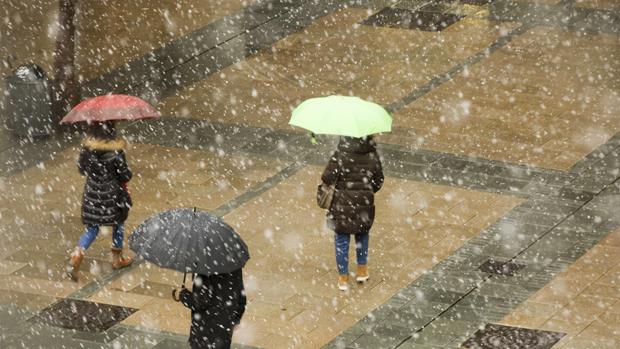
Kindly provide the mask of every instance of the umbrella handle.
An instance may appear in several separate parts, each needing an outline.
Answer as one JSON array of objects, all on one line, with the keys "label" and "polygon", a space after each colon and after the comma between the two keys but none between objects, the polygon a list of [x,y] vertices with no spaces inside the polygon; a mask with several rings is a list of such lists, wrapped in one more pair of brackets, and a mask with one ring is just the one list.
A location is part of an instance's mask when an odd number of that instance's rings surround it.
[{"label": "umbrella handle", "polygon": [[[175,302],[180,302],[180,296],[177,296],[177,290],[176,288],[172,290],[172,296],[173,300],[177,301]],[[182,284],[181,289],[185,289],[185,285],[183,285]]]},{"label": "umbrella handle", "polygon": [[177,294],[177,289],[173,289],[172,292],[172,297],[174,301],[179,302],[180,302],[180,297],[179,297],[175,294]]}]

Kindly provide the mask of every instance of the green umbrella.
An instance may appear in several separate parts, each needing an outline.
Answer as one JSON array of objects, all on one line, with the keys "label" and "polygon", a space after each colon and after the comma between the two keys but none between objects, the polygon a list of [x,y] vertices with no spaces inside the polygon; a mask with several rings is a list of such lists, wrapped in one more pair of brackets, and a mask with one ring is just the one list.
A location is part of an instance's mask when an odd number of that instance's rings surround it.
[{"label": "green umbrella", "polygon": [[303,128],[308,130],[315,134],[325,134],[347,136],[360,138],[368,135],[391,131],[392,118],[388,112],[381,106],[377,104],[363,100],[357,97],[343,96],[329,96],[309,99],[301,103],[298,107],[293,110],[291,119],[289,124]]}]

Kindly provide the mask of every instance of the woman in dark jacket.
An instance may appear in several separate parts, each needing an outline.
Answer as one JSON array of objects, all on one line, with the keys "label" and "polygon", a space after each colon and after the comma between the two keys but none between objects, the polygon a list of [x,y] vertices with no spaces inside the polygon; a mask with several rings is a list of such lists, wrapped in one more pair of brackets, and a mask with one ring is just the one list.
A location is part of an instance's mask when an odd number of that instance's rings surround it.
[{"label": "woman in dark jacket", "polygon": [[114,269],[126,267],[132,263],[131,258],[123,258],[122,253],[124,234],[124,228],[123,224],[127,217],[131,202],[126,187],[127,182],[131,179],[132,174],[128,167],[124,152],[126,144],[123,139],[117,139],[113,122],[95,123],[90,125],[78,159],[78,168],[81,174],[87,177],[83,194],[81,213],[82,222],[86,225],[86,230],[79,240],[76,249],[71,255],[67,271],[72,280],[77,281],[79,267],[86,251],[95,239],[101,229],[112,231],[112,237],[111,262]]},{"label": "woman in dark jacket", "polygon": [[369,277],[367,266],[369,233],[373,223],[375,214],[374,195],[383,185],[384,177],[381,162],[376,150],[376,145],[371,137],[361,138],[341,137],[337,150],[331,158],[322,176],[322,181],[327,185],[336,184],[333,200],[327,214],[328,225],[335,233],[335,245],[336,259],[339,275],[338,285],[339,289],[344,291],[348,289],[348,255],[350,239],[350,235],[354,235],[356,243],[357,267],[356,280],[361,283],[367,281]]},{"label": "woman in dark jacket", "polygon": [[246,299],[241,268],[231,273],[207,276],[198,274],[194,280],[192,291],[183,288],[179,294],[180,301],[191,310],[192,318],[189,340],[190,345],[192,349],[204,348],[213,349],[226,349],[231,347],[233,331],[234,327],[239,324],[245,311]]}]

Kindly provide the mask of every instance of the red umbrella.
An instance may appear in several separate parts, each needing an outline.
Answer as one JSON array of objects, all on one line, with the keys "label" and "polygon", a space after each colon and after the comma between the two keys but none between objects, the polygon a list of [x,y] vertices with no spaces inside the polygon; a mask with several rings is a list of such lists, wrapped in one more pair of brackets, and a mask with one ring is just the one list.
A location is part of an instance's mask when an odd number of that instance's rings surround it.
[{"label": "red umbrella", "polygon": [[156,118],[161,115],[158,111],[145,101],[137,97],[127,95],[115,94],[108,94],[87,99],[76,106],[59,122],[62,123],[91,122],[101,122],[119,120],[136,120],[141,119]]}]

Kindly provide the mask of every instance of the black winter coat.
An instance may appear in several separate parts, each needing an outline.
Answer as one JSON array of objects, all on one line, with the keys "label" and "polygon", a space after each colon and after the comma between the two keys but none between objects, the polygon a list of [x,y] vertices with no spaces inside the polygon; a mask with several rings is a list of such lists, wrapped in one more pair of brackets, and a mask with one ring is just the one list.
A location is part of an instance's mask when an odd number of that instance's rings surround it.
[{"label": "black winter coat", "polygon": [[348,137],[342,137],[337,150],[331,158],[322,176],[322,181],[328,185],[336,184],[336,188],[331,206],[327,214],[328,226],[337,233],[356,234],[369,232],[375,218],[374,194],[383,186],[384,178],[381,162],[374,141]]},{"label": "black winter coat", "polygon": [[239,323],[245,311],[246,299],[241,269],[228,274],[214,275],[209,276],[199,275],[195,278],[192,292],[184,288],[180,293],[180,298],[182,303],[191,310],[192,318],[189,341],[192,348],[229,348],[232,337],[233,327]]},{"label": "black winter coat", "polygon": [[81,215],[83,224],[96,225],[116,225],[124,222],[127,216],[131,202],[129,195],[123,184],[131,180],[132,174],[128,167],[124,152],[125,141],[120,140],[106,141],[91,139],[86,139],[79,156],[78,167],[81,174],[87,176],[83,194]]}]

